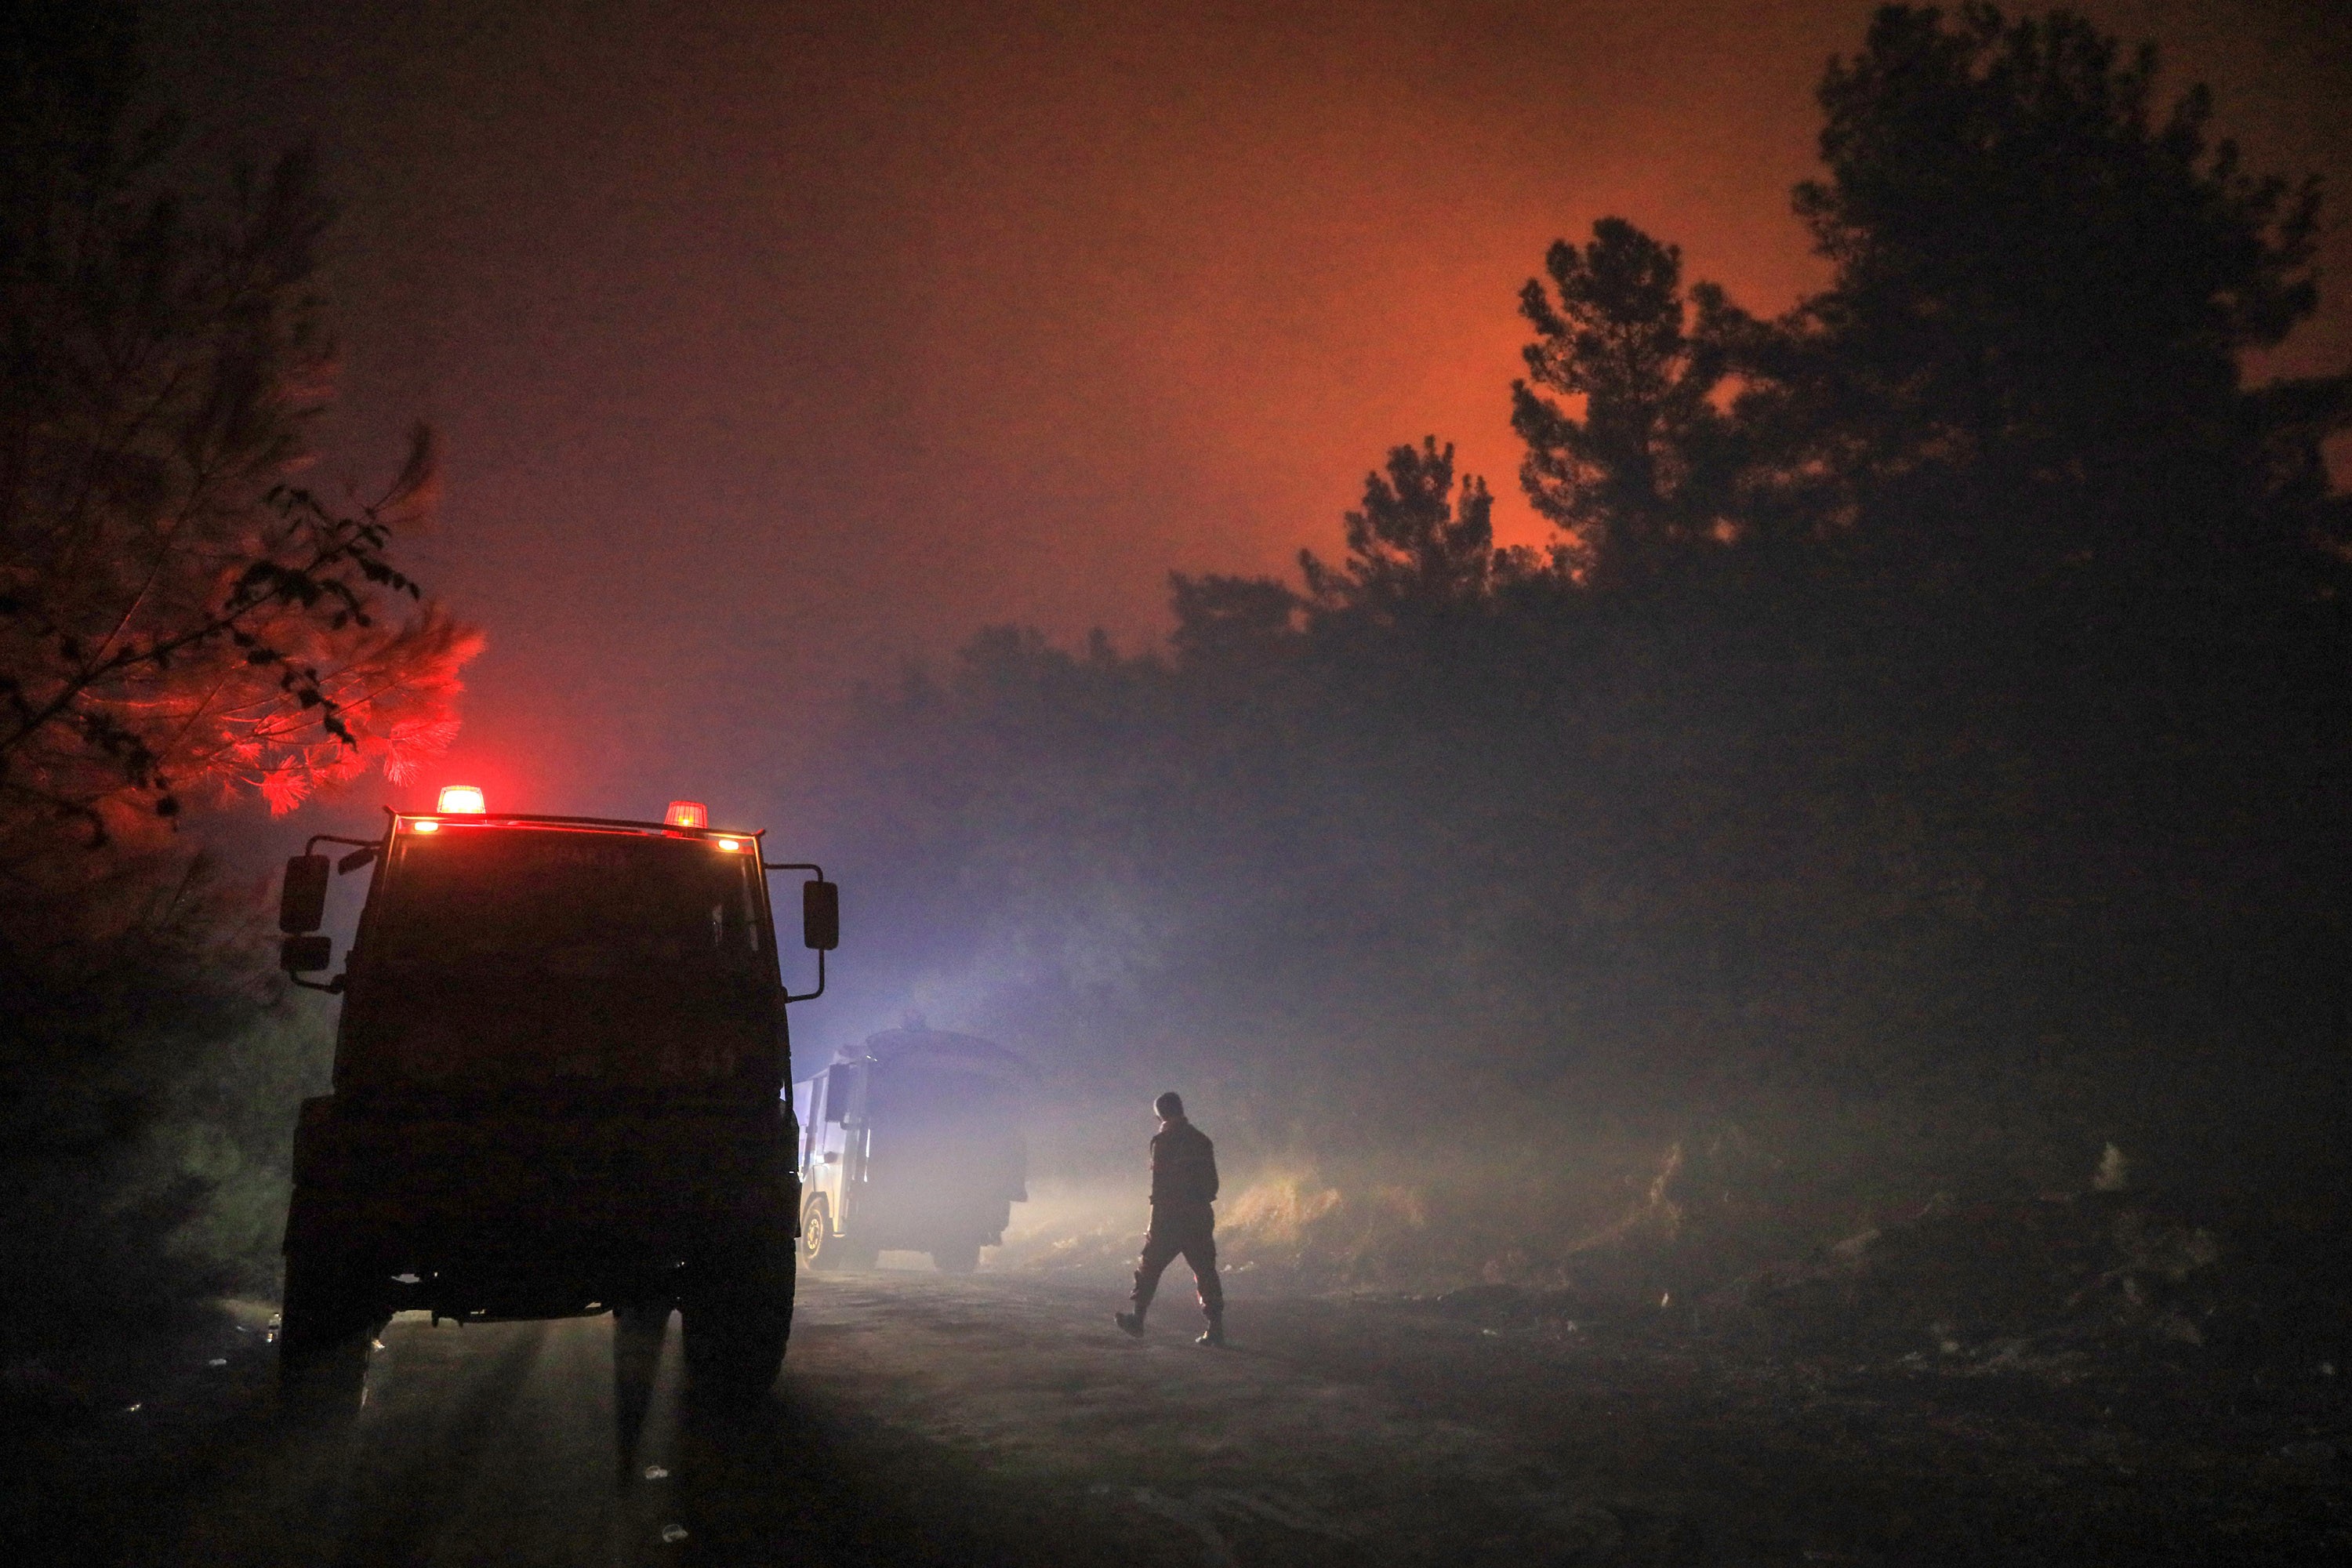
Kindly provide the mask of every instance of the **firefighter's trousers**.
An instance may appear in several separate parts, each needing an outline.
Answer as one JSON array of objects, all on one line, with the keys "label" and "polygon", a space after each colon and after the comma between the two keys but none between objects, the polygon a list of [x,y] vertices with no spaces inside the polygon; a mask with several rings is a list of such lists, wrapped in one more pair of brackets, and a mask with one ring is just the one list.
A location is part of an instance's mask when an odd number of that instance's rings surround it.
[{"label": "firefighter's trousers", "polygon": [[1217,1271],[1213,1211],[1204,1205],[1197,1210],[1165,1211],[1156,1206],[1134,1276],[1133,1310],[1139,1318],[1148,1310],[1164,1269],[1181,1254],[1194,1274],[1199,1302],[1205,1317],[1213,1324],[1221,1322],[1224,1302]]}]

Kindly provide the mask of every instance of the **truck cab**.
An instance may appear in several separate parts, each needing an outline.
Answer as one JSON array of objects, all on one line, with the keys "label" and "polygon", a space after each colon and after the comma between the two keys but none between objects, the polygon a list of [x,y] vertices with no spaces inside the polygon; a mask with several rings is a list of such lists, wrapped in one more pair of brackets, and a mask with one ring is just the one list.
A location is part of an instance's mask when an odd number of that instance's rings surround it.
[{"label": "truck cab", "polygon": [[1026,1152],[1022,1115],[1034,1071],[1016,1055],[977,1037],[910,1026],[874,1035],[793,1089],[803,1205],[801,1218],[802,1253],[813,1268],[871,1267],[880,1250],[927,1251],[942,1272],[969,1273],[976,1268],[982,1247],[1001,1244],[1013,1202],[1026,1201]]},{"label": "truck cab", "polygon": [[[824,954],[837,942],[837,893],[815,866],[765,864],[761,833],[710,828],[696,803],[675,802],[661,822],[489,814],[477,790],[449,789],[434,814],[392,814],[379,840],[316,840],[289,865],[282,911],[285,965],[297,983],[341,995],[331,1092],[300,1108],[288,1225],[280,1357],[289,1367],[366,1340],[394,1310],[420,1309],[459,1321],[682,1311],[691,1375],[742,1394],[764,1391],[781,1366],[793,1299],[797,1129],[778,1098],[791,1076],[786,1005],[821,994]],[[331,874],[320,841],[352,844],[341,869],[373,873],[344,971],[329,983],[302,978],[331,962],[330,939],[318,935]],[[817,952],[818,988],[796,996],[784,987],[767,874],[803,873],[803,944]]]}]

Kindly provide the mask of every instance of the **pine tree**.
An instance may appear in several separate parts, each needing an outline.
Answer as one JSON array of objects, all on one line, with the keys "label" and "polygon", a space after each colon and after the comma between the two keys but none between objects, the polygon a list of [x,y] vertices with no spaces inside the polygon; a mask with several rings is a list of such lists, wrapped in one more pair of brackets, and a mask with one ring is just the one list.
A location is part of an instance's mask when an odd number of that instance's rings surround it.
[{"label": "pine tree", "polygon": [[178,118],[142,108],[134,12],[121,5],[13,5],[0,26],[0,858],[19,865],[68,837],[97,845],[176,814],[183,801],[257,790],[276,810],[377,764],[400,776],[451,738],[460,669],[482,639],[428,601],[387,556],[391,534],[422,518],[433,497],[433,447],[420,430],[399,477],[375,502],[338,503],[298,484],[310,426],[330,399],[334,360],[317,289],[318,249],[332,218],[310,155],[293,152],[267,170],[209,171],[189,154]]}]

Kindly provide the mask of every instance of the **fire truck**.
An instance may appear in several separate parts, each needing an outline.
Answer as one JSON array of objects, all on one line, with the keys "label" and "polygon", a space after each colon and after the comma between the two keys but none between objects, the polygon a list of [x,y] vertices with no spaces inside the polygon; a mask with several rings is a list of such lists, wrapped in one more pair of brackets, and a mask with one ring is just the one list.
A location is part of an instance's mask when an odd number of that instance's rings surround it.
[{"label": "fire truck", "polygon": [[871,1036],[861,1047],[845,1047],[826,1069],[793,1088],[801,1131],[802,1245],[812,1268],[870,1268],[882,1250],[927,1251],[942,1272],[973,1272],[982,1247],[1001,1244],[1013,1202],[1025,1201],[1026,1152],[1021,1117],[1033,1071],[1019,1057],[982,1038],[912,1026]]},{"label": "fire truck", "polygon": [[[302,1103],[296,1135],[279,1349],[284,1370],[364,1362],[366,1343],[394,1310],[416,1309],[462,1322],[614,1313],[643,1325],[680,1311],[689,1377],[719,1394],[757,1397],[779,1373],[794,1300],[797,1133],[781,1097],[790,1077],[786,1006],[823,994],[824,955],[838,944],[838,891],[816,865],[765,862],[761,833],[711,828],[699,803],[674,801],[659,822],[492,814],[477,788],[450,786],[431,814],[393,813],[375,840],[318,836],[287,867],[280,913],[283,966],[298,984],[341,996],[331,1093]],[[815,988],[793,994],[783,985],[768,882],[776,871],[800,877],[803,946],[815,952]],[[320,933],[331,876],[373,868],[344,971],[328,981],[332,939]],[[321,844],[351,847],[332,866]]]}]

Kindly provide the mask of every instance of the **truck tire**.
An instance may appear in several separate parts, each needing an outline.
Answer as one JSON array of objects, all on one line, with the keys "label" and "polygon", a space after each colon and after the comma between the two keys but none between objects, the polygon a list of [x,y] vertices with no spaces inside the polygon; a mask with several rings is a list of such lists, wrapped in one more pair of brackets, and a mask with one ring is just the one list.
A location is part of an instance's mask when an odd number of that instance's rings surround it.
[{"label": "truck tire", "polygon": [[702,1394],[728,1405],[748,1405],[763,1398],[780,1373],[791,1325],[794,1289],[794,1258],[789,1246],[755,1249],[752,1258],[717,1258],[688,1288],[680,1307],[686,1363],[692,1385]]},{"label": "truck tire", "polygon": [[825,1198],[819,1194],[811,1197],[803,1211],[800,1243],[801,1256],[812,1270],[829,1269],[837,1264],[841,1238],[831,1234],[829,1207]]},{"label": "truck tire", "polygon": [[813,1271],[861,1270],[874,1268],[877,1255],[877,1249],[847,1236],[833,1235],[827,1201],[822,1194],[811,1198],[803,1212],[799,1255]]},{"label": "truck tire", "polygon": [[930,1254],[936,1268],[942,1273],[967,1275],[976,1272],[981,1247],[976,1241],[933,1247]]},{"label": "truck tire", "polygon": [[281,1395],[293,1402],[314,1406],[355,1407],[361,1399],[373,1336],[388,1319],[365,1271],[348,1259],[305,1250],[288,1252],[278,1341]]},{"label": "truck tire", "polygon": [[295,1362],[360,1337],[369,1336],[389,1315],[382,1313],[363,1271],[345,1259],[305,1250],[287,1253],[278,1339],[280,1363]]}]

